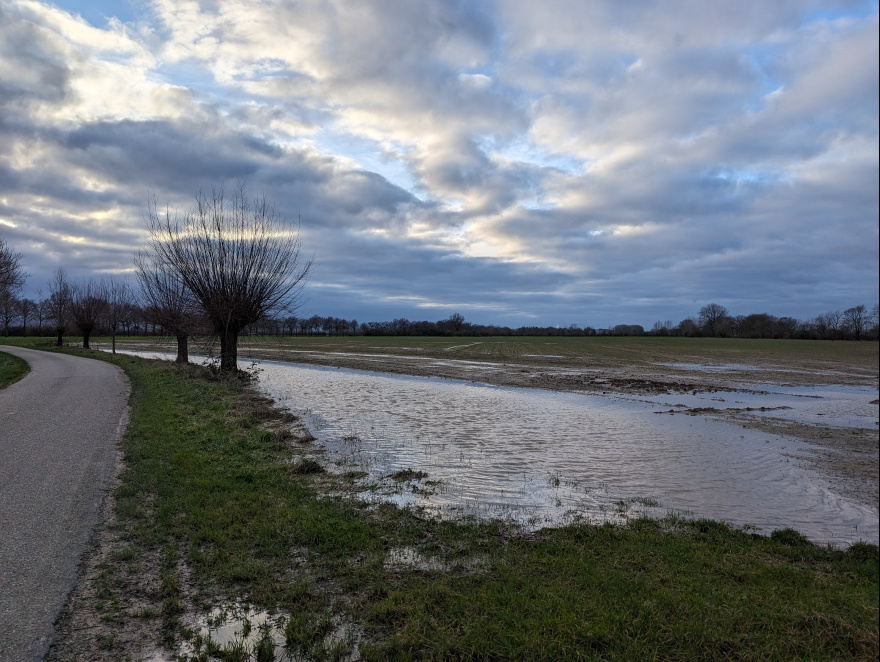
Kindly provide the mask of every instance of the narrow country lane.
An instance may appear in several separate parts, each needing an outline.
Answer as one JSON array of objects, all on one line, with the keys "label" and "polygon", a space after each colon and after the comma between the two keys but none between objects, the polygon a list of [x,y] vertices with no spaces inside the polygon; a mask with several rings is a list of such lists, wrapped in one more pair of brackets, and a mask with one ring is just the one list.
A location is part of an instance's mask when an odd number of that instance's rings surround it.
[{"label": "narrow country lane", "polygon": [[55,621],[75,583],[78,563],[99,517],[99,507],[114,472],[120,436],[127,421],[128,381],[120,368],[102,361],[0,345],[0,350],[26,359],[32,371],[20,381],[0,391],[0,662],[42,660],[52,642]]}]

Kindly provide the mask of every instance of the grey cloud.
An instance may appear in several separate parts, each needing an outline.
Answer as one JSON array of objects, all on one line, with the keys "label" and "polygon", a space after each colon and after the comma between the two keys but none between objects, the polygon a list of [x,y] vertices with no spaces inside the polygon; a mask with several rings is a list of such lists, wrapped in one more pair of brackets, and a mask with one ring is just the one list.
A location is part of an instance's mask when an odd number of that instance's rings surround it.
[{"label": "grey cloud", "polygon": [[[307,312],[367,319],[440,319],[457,310],[473,321],[508,323],[644,324],[689,316],[710,300],[739,313],[766,311],[802,317],[863,301],[871,305],[877,298],[877,66],[876,17],[802,26],[802,19],[818,2],[747,3],[515,3],[314,3],[255,11],[254,19],[313,25],[317,42],[315,71],[297,71],[289,60],[244,62],[230,85],[180,91],[180,116],[57,120],[30,111],[68,108],[71,70],[62,46],[35,25],[27,44],[0,47],[2,62],[28,70],[28,77],[1,89],[9,110],[0,121],[0,217],[17,225],[2,232],[22,251],[38,286],[59,262],[77,274],[125,269],[141,236],[144,201],[151,191],[174,208],[185,208],[199,188],[246,179],[252,195],[264,190],[288,220],[301,218],[306,250],[318,258]],[[410,192],[331,153],[320,153],[302,136],[334,131],[360,133],[378,142],[386,133],[395,147],[377,146],[403,160],[418,181]],[[246,41],[245,26],[221,22],[210,27],[221,46],[211,57],[233,57],[221,40]],[[474,239],[517,248],[497,259],[467,257],[465,250]],[[571,161],[566,172],[539,163],[544,155]],[[521,162],[507,148],[531,140]],[[216,2],[207,21],[235,6]],[[449,212],[449,201],[464,199],[462,212]],[[779,80],[782,92],[763,98]]]},{"label": "grey cloud", "polygon": [[258,167],[252,154],[277,153],[271,148],[255,150],[253,146],[261,144],[257,139],[205,129],[204,125],[182,126],[164,122],[149,121],[145,122],[124,121],[89,124],[76,129],[66,136],[65,145],[70,162],[97,171],[121,184],[147,184],[177,191],[182,182],[190,182],[194,179],[212,181],[251,176]]},{"label": "grey cloud", "polygon": [[51,34],[46,30],[10,10],[4,6],[0,6],[0,61],[14,61],[15,65],[7,68],[0,84],[0,104],[6,112],[27,112],[29,108],[42,102],[60,103],[67,96],[70,71]]}]

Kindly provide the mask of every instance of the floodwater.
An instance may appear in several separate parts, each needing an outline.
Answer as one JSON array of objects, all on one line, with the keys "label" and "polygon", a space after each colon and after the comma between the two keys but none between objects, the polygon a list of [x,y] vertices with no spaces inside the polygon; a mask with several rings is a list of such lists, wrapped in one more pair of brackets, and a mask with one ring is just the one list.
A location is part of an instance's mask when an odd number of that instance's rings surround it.
[{"label": "floodwater", "polygon": [[875,403],[878,396],[877,388],[837,385],[813,386],[773,386],[764,384],[757,390],[719,391],[698,391],[691,393],[675,393],[645,396],[626,396],[631,399],[651,403],[662,408],[712,408],[722,411],[747,411],[752,416],[772,417],[794,422],[820,424],[838,427],[878,428],[878,407]]},{"label": "floodwater", "polygon": [[[268,362],[260,363],[260,385],[282,405],[302,415],[339,470],[367,471],[366,482],[380,485],[376,496],[446,517],[469,515],[510,518],[533,527],[572,521],[618,521],[634,514],[664,515],[669,512],[728,521],[766,532],[792,526],[816,542],[842,544],[860,540],[878,542],[878,510],[834,493],[825,479],[800,459],[809,449],[800,442],[696,416],[660,416],[657,403],[616,397],[497,387],[462,381]],[[386,479],[390,474],[408,469],[427,473],[427,478],[401,482]],[[795,404],[821,401],[791,392]],[[832,389],[843,402],[852,396]]]}]

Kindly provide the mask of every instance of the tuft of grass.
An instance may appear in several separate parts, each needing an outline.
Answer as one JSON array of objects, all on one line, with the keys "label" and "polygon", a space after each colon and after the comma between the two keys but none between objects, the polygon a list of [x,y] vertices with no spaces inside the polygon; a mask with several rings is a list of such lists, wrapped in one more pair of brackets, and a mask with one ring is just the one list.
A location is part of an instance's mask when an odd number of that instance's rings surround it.
[{"label": "tuft of grass", "polygon": [[300,475],[311,475],[325,473],[324,467],[317,461],[311,458],[304,458],[291,466],[289,470],[291,474]]},{"label": "tuft of grass", "polygon": [[428,473],[422,471],[418,471],[408,468],[407,469],[398,471],[390,474],[386,477],[398,482],[405,482],[422,480],[428,477]]},{"label": "tuft of grass", "polygon": [[116,636],[111,634],[99,637],[97,644],[99,650],[107,651],[111,650],[115,647],[116,643]]},{"label": "tuft of grass", "polygon": [[805,536],[796,530],[789,528],[783,528],[772,532],[770,536],[771,540],[783,545],[790,547],[803,548],[812,546],[812,542]]},{"label": "tuft of grass", "polygon": [[29,373],[30,367],[28,363],[22,359],[9,353],[0,351],[0,389],[5,388],[19,380]]}]

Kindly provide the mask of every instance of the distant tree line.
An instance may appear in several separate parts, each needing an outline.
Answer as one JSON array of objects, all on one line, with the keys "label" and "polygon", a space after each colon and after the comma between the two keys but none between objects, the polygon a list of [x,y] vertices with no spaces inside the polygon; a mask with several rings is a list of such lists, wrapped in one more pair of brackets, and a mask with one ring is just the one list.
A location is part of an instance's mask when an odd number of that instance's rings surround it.
[{"label": "distant tree line", "polygon": [[16,287],[0,287],[0,320],[3,335],[55,335],[60,346],[64,335],[77,331],[82,338],[84,347],[88,348],[92,336],[97,333],[114,337],[120,334],[130,335],[135,326],[142,325],[144,316],[132,299],[132,293],[125,280],[117,278],[88,279],[75,282],[68,277],[63,268],[59,268],[47,284],[46,297],[43,289],[38,290],[38,297],[34,299],[16,296],[24,281],[23,277]]},{"label": "distant tree line", "polygon": [[368,322],[360,323],[355,319],[315,316],[304,318],[289,316],[282,319],[265,319],[247,329],[246,333],[256,335],[359,336],[658,336],[849,340],[878,339],[878,305],[869,310],[865,305],[858,305],[842,311],[830,311],[810,320],[801,321],[791,317],[777,317],[767,313],[733,316],[720,304],[709,304],[701,308],[697,316],[687,318],[676,324],[670,321],[658,321],[647,331],[640,325],[622,324],[609,328],[580,327],[574,324],[567,326],[524,326],[513,328],[506,326],[467,323],[462,315],[456,314],[439,321],[410,321],[404,317],[384,322]]},{"label": "distant tree line", "polygon": [[[846,309],[830,311],[808,320],[762,313],[731,315],[723,305],[712,303],[702,307],[696,315],[677,322],[657,321],[649,331],[638,325],[622,324],[609,328],[595,328],[588,325],[511,327],[470,323],[459,313],[438,321],[413,321],[403,318],[382,322],[367,322],[330,316],[299,317],[288,313],[294,308],[288,300],[263,301],[263,308],[252,304],[253,293],[230,292],[228,304],[216,303],[213,320],[206,307],[185,282],[182,273],[190,261],[177,270],[161,263],[151,251],[143,251],[136,261],[137,287],[122,278],[110,277],[72,281],[61,267],[34,300],[19,296],[26,277],[20,266],[21,256],[0,239],[0,328],[4,335],[53,335],[60,346],[65,335],[79,335],[87,349],[93,335],[110,336],[115,349],[116,336],[172,336],[178,338],[178,361],[188,361],[187,339],[192,336],[221,335],[232,313],[239,315],[232,325],[237,335],[342,336],[661,336],[783,339],[878,340],[878,306],[856,305]],[[154,237],[162,238],[162,232],[180,232],[183,226],[168,225],[169,219],[160,216],[151,208]],[[279,251],[277,244],[263,247],[278,260],[299,251],[298,240]],[[308,262],[294,270],[286,283],[300,284],[308,271]],[[229,282],[228,273],[214,269],[220,282]],[[244,312],[235,313],[233,305],[244,305]],[[203,243],[209,248],[212,244],[210,238]]]},{"label": "distant tree line", "polygon": [[878,305],[868,308],[863,303],[843,310],[833,310],[808,320],[800,320],[786,316],[777,317],[768,313],[754,313],[747,315],[731,315],[724,306],[713,303],[702,307],[696,317],[689,317],[675,325],[670,322],[657,321],[649,333],[653,335],[667,335],[693,337],[724,337],[766,339],[803,339],[848,340],[878,339]]}]

